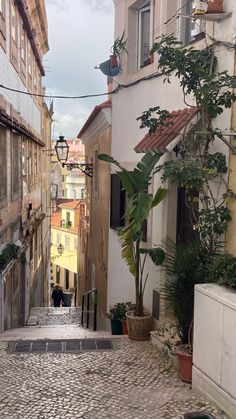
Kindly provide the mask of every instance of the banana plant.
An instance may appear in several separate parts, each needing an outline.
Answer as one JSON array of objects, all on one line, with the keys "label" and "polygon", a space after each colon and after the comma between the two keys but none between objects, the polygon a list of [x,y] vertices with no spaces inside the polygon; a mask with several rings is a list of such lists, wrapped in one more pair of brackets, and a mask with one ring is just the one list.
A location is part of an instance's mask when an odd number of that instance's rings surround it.
[{"label": "banana plant", "polygon": [[98,157],[99,159],[113,164],[118,167],[117,174],[126,193],[127,201],[127,208],[125,215],[126,225],[118,230],[119,237],[121,242],[122,252],[122,257],[128,266],[131,273],[135,279],[135,294],[136,298],[135,305],[135,315],[139,317],[144,316],[143,297],[145,288],[148,277],[148,273],[144,276],[144,268],[148,254],[155,265],[161,265],[165,258],[165,254],[162,248],[156,247],[151,249],[141,247],[141,243],[143,238],[143,226],[149,215],[150,211],[160,203],[165,197],[167,193],[166,189],[159,187],[154,196],[147,191],[152,178],[154,169],[163,153],[146,153],[142,158],[133,171],[129,171],[120,165],[121,164],[112,157],[102,153]]}]

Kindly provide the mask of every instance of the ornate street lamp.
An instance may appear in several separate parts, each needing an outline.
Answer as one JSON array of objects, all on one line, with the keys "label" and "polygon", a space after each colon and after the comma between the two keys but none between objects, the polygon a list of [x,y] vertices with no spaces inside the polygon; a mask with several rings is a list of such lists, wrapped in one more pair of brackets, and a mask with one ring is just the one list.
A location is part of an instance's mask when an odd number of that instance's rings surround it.
[{"label": "ornate street lamp", "polygon": [[57,248],[57,250],[60,257],[64,252],[64,246],[60,243]]},{"label": "ornate street lamp", "polygon": [[58,162],[59,160],[62,164],[63,165],[65,164],[68,158],[69,147],[66,140],[65,141],[64,136],[59,136],[59,141],[58,139],[55,148],[57,156]]},{"label": "ornate street lamp", "polygon": [[62,163],[62,167],[65,167],[70,171],[76,168],[80,170],[88,176],[91,177],[93,176],[93,169],[92,164],[82,163],[67,162],[68,157],[69,147],[67,142],[64,138],[64,136],[60,136],[59,139],[56,144],[55,148],[57,156],[58,161]]}]

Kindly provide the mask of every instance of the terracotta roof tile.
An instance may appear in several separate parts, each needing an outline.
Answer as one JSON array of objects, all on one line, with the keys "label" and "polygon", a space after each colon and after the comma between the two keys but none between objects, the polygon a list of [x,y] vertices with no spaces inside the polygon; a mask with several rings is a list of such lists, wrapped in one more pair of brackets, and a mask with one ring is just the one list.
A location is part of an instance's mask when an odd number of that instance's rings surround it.
[{"label": "terracotta roof tile", "polygon": [[65,202],[59,205],[61,209],[62,208],[73,209],[77,209],[79,207],[80,203],[80,201],[74,200],[73,201]]},{"label": "terracotta roof tile", "polygon": [[55,212],[52,212],[51,215],[51,225],[54,227],[60,227],[61,225],[61,211],[62,213],[61,209],[59,209]]},{"label": "terracotta roof tile", "polygon": [[144,138],[138,143],[134,149],[138,153],[154,152],[161,151],[166,152],[169,144],[181,134],[181,132],[192,119],[196,116],[199,111],[197,107],[191,107],[193,108],[188,108],[171,112],[169,117],[166,120],[170,125],[158,127],[156,131],[152,134],[146,134]]}]

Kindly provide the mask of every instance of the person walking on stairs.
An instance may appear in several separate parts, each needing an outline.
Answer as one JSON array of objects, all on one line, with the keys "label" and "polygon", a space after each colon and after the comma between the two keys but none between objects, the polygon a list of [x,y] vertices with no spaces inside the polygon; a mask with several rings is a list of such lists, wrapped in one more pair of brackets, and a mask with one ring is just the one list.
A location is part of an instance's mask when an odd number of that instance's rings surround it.
[{"label": "person walking on stairs", "polygon": [[61,303],[63,303],[63,293],[60,287],[58,286],[60,285],[56,285],[51,295],[51,299],[52,297],[54,307],[60,307]]}]

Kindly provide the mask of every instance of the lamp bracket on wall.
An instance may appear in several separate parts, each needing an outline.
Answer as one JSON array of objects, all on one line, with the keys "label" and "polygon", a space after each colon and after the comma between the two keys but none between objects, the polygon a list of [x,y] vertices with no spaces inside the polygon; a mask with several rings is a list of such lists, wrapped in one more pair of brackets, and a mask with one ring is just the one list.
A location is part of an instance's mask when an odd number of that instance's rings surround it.
[{"label": "lamp bracket on wall", "polygon": [[93,169],[92,164],[82,163],[62,163],[62,167],[66,167],[68,171],[70,171],[74,169],[78,169],[82,171],[85,174],[90,177],[94,176],[93,175]]}]

